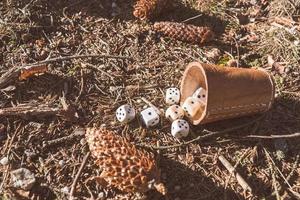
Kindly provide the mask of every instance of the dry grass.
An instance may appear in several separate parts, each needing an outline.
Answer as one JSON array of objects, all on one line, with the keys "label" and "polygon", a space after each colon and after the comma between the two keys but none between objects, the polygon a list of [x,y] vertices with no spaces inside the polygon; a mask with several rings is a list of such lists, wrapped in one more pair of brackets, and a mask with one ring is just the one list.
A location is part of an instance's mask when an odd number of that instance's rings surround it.
[{"label": "dry grass", "polygon": [[[182,143],[171,136],[167,120],[163,120],[158,128],[148,130],[143,128],[138,120],[127,128],[117,123],[114,114],[117,107],[124,103],[131,103],[139,110],[146,106],[139,98],[144,97],[160,108],[165,109],[163,93],[168,86],[179,86],[181,76],[186,64],[195,60],[210,62],[205,54],[213,48],[219,48],[222,52],[216,62],[220,62],[230,55],[241,60],[247,65],[253,57],[264,63],[254,47],[256,43],[244,43],[239,40],[239,34],[244,34],[242,26],[237,27],[235,12],[243,12],[229,7],[220,9],[223,13],[207,15],[190,20],[192,24],[212,23],[218,34],[216,42],[204,47],[188,44],[163,37],[153,32],[151,22],[140,22],[131,16],[133,1],[116,1],[121,11],[115,19],[111,17],[111,3],[107,1],[56,1],[40,0],[26,1],[9,0],[0,2],[0,56],[1,74],[17,64],[30,63],[52,57],[79,54],[112,54],[132,57],[134,60],[99,59],[95,58],[71,60],[51,64],[49,73],[23,81],[16,80],[14,90],[1,90],[0,103],[1,107],[8,107],[15,104],[31,102],[47,103],[57,107],[60,103],[60,99],[64,94],[68,104],[75,108],[79,116],[79,120],[74,122],[57,117],[39,118],[0,117],[0,122],[5,128],[0,131],[1,158],[6,155],[9,159],[9,166],[0,166],[0,195],[7,199],[12,199],[18,192],[9,184],[9,172],[14,169],[25,167],[31,170],[37,178],[37,183],[29,194],[22,194],[33,199],[68,199],[64,191],[69,189],[85,155],[89,152],[84,138],[79,135],[56,142],[52,145],[44,144],[71,135],[78,127],[97,126],[105,126],[115,130],[136,144],[147,144],[156,145],[157,140],[163,145]],[[268,158],[264,152],[266,148],[274,160],[276,165],[286,177],[292,172],[289,181],[294,191],[300,192],[300,170],[296,161],[300,150],[299,139],[285,141],[289,150],[281,150],[270,141],[244,139],[242,135],[253,134],[266,135],[299,132],[300,107],[299,102],[294,93],[299,94],[299,77],[279,84],[280,91],[295,92],[290,96],[281,94],[272,110],[267,114],[266,118],[252,127],[247,127],[218,138],[214,138],[175,149],[169,149],[162,151],[161,167],[163,180],[170,191],[170,199],[250,199],[273,198],[272,176]],[[100,171],[90,158],[77,184],[75,195],[79,200],[103,195],[110,199],[140,199],[135,195],[124,194],[111,188],[103,188],[89,178],[99,175]],[[250,152],[237,168],[253,188],[253,194],[245,193],[234,179],[226,180],[229,174],[217,161],[218,155],[222,154],[234,165],[246,151]],[[159,20],[182,21],[200,14],[194,1],[178,1]],[[203,133],[201,129],[220,130],[248,122],[250,118],[244,118],[227,122],[214,124],[203,127],[192,127],[193,132],[186,140],[192,139]],[[279,194],[291,198],[285,183],[277,174],[276,178],[280,185]],[[164,199],[156,193],[150,192],[143,196],[147,199]],[[276,158],[279,149],[285,157]],[[223,34],[224,23],[227,32]],[[224,191],[226,181],[228,185]]]},{"label": "dry grass", "polygon": [[263,28],[261,41],[260,48],[265,55],[268,54],[272,55],[277,59],[275,60],[283,62],[289,65],[294,70],[298,71],[299,69],[298,65],[300,61],[299,52],[300,49],[299,44],[300,40],[299,23],[300,2],[292,0],[287,1],[275,0],[271,2],[269,10],[270,10],[269,15],[272,18],[282,19],[289,20],[295,24],[284,24],[272,23],[268,25]]},{"label": "dry grass", "polygon": [[281,16],[295,17],[299,17],[300,11],[300,2],[297,0],[273,0],[270,5],[270,16],[278,16],[283,17]]},{"label": "dry grass", "polygon": [[264,55],[268,55],[269,54],[274,56],[277,61],[280,61],[291,66],[294,70],[298,70],[299,69],[298,65],[300,60],[299,54],[300,48],[299,44],[300,38],[300,34],[298,30],[293,30],[289,28],[281,27],[268,26],[265,30],[262,37],[260,45],[260,47]]}]

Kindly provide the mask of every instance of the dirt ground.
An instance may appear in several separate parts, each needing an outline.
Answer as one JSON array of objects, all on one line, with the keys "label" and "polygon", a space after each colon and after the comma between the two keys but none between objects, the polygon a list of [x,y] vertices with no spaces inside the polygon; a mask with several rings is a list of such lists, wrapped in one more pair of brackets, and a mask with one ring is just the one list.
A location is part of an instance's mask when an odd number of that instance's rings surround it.
[{"label": "dirt ground", "polygon": [[[299,23],[300,5],[298,1],[262,0],[246,1],[180,0],[169,3],[163,14],[151,21],[144,22],[137,19],[132,15],[134,1],[116,1],[117,8],[112,9],[112,2],[108,0],[1,0],[0,5],[0,76],[13,67],[62,56],[96,54],[104,54],[125,56],[121,58],[87,58],[66,60],[47,64],[50,70],[42,75],[30,77],[25,80],[13,79],[0,90],[0,109],[25,104],[31,105],[38,109],[42,104],[54,108],[61,108],[61,99],[64,98],[75,118],[59,114],[42,116],[38,114],[10,116],[0,115],[0,159],[8,158],[8,163],[0,166],[0,199],[68,199],[71,186],[84,157],[89,152],[83,134],[74,134],[75,130],[89,126],[104,126],[117,131],[132,142],[139,145],[156,145],[158,140],[162,146],[183,143],[206,133],[204,129],[211,131],[224,131],[223,134],[176,148],[161,150],[160,164],[162,172],[162,178],[169,191],[169,199],[177,200],[224,199],[299,199],[300,188],[299,137],[272,139],[247,138],[246,135],[285,135],[300,132],[300,108],[299,99],[300,93],[299,58],[300,28]],[[201,126],[194,126],[190,135],[183,140],[174,139],[170,133],[170,123],[163,119],[160,126],[154,129],[143,129],[139,120],[127,126],[119,124],[114,116],[116,108],[125,103],[132,103],[139,111],[147,105],[139,99],[144,97],[160,108],[165,109],[164,96],[165,89],[171,86],[179,87],[182,74],[187,64],[194,60],[217,64],[223,67],[232,61],[240,67],[263,67],[275,76],[276,84],[276,100],[272,109],[262,118],[247,126],[256,116],[237,119]],[[153,191],[143,194],[125,194],[113,188],[104,188],[96,183],[92,178],[101,172],[90,157],[79,178],[74,194],[75,199],[166,199]],[[201,46],[174,40],[155,32],[152,26],[155,21],[168,21],[183,22],[200,26],[206,25],[212,27],[217,36],[211,43]],[[29,192],[11,187],[10,172],[21,167],[29,169],[36,176],[36,182]],[[236,169],[252,188],[252,192],[244,191],[237,181],[218,160],[218,155],[223,155]],[[269,66],[267,61],[267,55],[272,55],[277,65]]]}]

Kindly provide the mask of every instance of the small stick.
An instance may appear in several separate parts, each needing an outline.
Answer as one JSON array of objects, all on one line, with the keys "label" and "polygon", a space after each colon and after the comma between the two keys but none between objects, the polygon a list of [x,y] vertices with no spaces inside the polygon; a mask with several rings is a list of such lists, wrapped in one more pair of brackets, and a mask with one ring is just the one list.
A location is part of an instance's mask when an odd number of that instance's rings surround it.
[{"label": "small stick", "polygon": [[0,116],[27,116],[36,115],[34,116],[41,115],[55,115],[61,110],[58,108],[52,108],[47,105],[43,105],[25,104],[19,104],[18,106],[5,108],[0,109]]},{"label": "small stick", "polygon": [[110,55],[104,54],[89,54],[85,55],[73,55],[69,56],[57,57],[41,61],[36,62],[31,64],[26,65],[23,67],[34,66],[44,64],[48,64],[54,62],[59,62],[67,60],[75,59],[88,58],[105,58],[122,59],[132,59],[131,57],[125,56]]},{"label": "small stick", "polygon": [[294,134],[282,135],[272,135],[268,136],[258,135],[251,135],[245,136],[248,138],[252,138],[267,139],[274,139],[289,138],[293,138],[300,137],[300,133],[292,133]]},{"label": "small stick", "polygon": [[274,191],[276,195],[276,199],[278,200],[282,199],[280,197],[279,190],[277,185],[277,181],[275,175],[274,169],[272,169],[272,176],[273,186],[275,190],[276,191]]},{"label": "small stick", "polygon": [[[290,179],[293,175],[298,166],[299,160],[299,153],[296,157],[296,159],[289,174],[286,179],[288,182]],[[273,196],[276,195],[276,191],[275,191],[268,197],[266,198],[268,199]],[[281,192],[283,189],[281,185],[279,185],[278,188],[279,191]]]},{"label": "small stick", "polygon": [[286,178],[285,178],[283,174],[276,165],[273,159],[267,150],[264,148],[264,151],[267,156],[270,160],[275,168],[279,173],[280,175],[289,187],[289,188],[293,189],[292,188],[290,184]]},{"label": "small stick", "polygon": [[38,105],[36,104],[32,104],[28,103],[30,104],[20,104],[14,107],[12,107],[4,108],[0,109],[0,116],[17,116],[21,117],[38,116],[52,116],[54,115],[63,117],[66,120],[72,121],[76,119],[76,114],[75,110],[72,110],[72,108],[68,106],[65,110],[65,108],[51,107],[49,105],[45,104]]},{"label": "small stick", "polygon": [[85,134],[85,129],[81,128],[80,128],[78,129],[77,129],[71,134],[67,136],[52,140],[48,141],[44,141],[43,144],[43,148],[46,148],[50,146],[54,145],[74,139],[76,137],[80,136],[84,136]]},{"label": "small stick", "polygon": [[54,62],[59,62],[67,60],[85,58],[105,58],[124,59],[132,59],[131,57],[123,56],[108,55],[104,54],[103,55],[99,54],[90,54],[86,55],[74,55],[61,57],[57,57],[41,61],[36,62],[31,64],[27,64],[20,66],[16,66],[11,68],[5,73],[0,77],[0,88],[2,88],[6,86],[12,82],[19,77],[20,74],[22,69],[30,70],[31,68],[47,64]]},{"label": "small stick", "polygon": [[287,185],[288,185],[289,188],[288,189],[297,199],[298,197],[299,199],[300,195],[298,192],[293,191],[292,187],[289,182],[287,178],[285,178],[285,176],[283,174],[276,165],[274,161],[268,151],[264,148],[264,150],[267,156],[270,160],[272,163],[274,167],[279,173],[279,174]]},{"label": "small stick", "polygon": [[81,69],[81,76],[80,80],[81,78],[80,89],[78,96],[76,98],[75,103],[77,104],[79,101],[83,93],[84,89],[84,76],[83,78],[84,74],[83,69]]},{"label": "small stick", "polygon": [[[234,172],[242,160],[245,158],[249,151],[249,149],[247,149],[239,158],[235,165],[233,167],[233,172]],[[230,173],[229,177],[226,179],[225,186],[224,188],[226,189],[231,178],[233,174],[234,173]]]},{"label": "small stick", "polygon": [[76,187],[76,185],[81,174],[84,167],[87,162],[88,159],[90,155],[90,152],[88,152],[83,159],[83,160],[79,169],[75,177],[71,187],[70,194],[70,198],[68,199],[73,200],[74,198],[74,194]]},{"label": "small stick", "polygon": [[290,194],[293,194],[295,198],[299,200],[300,198],[300,194],[294,191],[290,188],[287,189],[292,193]]},{"label": "small stick", "polygon": [[244,190],[250,190],[248,191],[252,192],[252,189],[242,176],[237,172],[235,172],[235,169],[230,163],[224,156],[220,155],[218,158],[220,161],[228,171],[234,175],[237,181],[241,186]]}]

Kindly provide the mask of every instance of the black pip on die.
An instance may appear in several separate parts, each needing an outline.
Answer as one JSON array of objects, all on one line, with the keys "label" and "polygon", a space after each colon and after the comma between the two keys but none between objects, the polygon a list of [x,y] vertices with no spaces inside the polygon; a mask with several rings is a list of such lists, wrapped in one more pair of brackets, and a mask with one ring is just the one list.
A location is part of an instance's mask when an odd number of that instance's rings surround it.
[{"label": "black pip on die", "polygon": [[179,138],[185,137],[188,136],[189,130],[190,129],[189,126],[188,122],[182,119],[177,119],[179,120],[175,120],[172,124],[171,133],[174,137]]},{"label": "black pip on die", "polygon": [[155,110],[154,108],[150,107],[146,109],[141,112],[141,116],[142,120],[147,128],[155,126],[159,123],[159,116]]},{"label": "black pip on die", "polygon": [[206,104],[207,94],[206,95],[206,90],[203,88],[201,87],[197,89],[192,96],[193,97],[199,100],[202,104]]},{"label": "black pip on die", "polygon": [[175,120],[180,119],[184,117],[184,111],[180,106],[176,105],[173,105],[171,106],[167,109],[165,114],[166,118],[170,120],[171,122]]},{"label": "black pip on die", "polygon": [[169,87],[166,91],[166,95],[165,98],[166,98],[165,100],[167,104],[171,105],[176,104],[178,104],[180,100],[180,92],[178,88],[172,87],[170,89]]},{"label": "black pip on die", "polygon": [[192,97],[188,97],[184,102],[182,106],[183,110],[185,111],[185,115],[190,118],[193,118],[197,113],[203,104],[201,103],[200,102],[197,98]]},{"label": "black pip on die", "polygon": [[118,108],[116,112],[116,117],[119,122],[126,123],[132,121],[135,117],[136,113],[134,108],[129,105],[125,104],[127,105],[123,105]]}]

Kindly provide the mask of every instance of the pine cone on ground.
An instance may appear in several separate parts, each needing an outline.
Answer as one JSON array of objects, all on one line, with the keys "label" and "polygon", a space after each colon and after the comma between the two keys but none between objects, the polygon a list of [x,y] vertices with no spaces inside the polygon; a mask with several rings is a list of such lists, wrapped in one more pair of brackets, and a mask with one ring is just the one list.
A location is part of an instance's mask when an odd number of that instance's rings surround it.
[{"label": "pine cone on ground", "polygon": [[95,163],[103,170],[100,176],[95,179],[100,183],[104,183],[117,188],[122,191],[130,193],[137,192],[145,192],[151,189],[155,189],[162,194],[166,194],[166,188],[160,181],[160,171],[157,166],[154,154],[137,148],[126,140],[115,133],[106,129],[87,128],[86,133],[86,137],[92,156],[96,159]]},{"label": "pine cone on ground", "polygon": [[179,40],[193,43],[202,44],[210,41],[214,38],[214,34],[212,30],[208,27],[200,27],[192,25],[184,24],[185,23],[167,22],[158,22],[154,24],[154,29],[158,32],[160,32],[172,38]]},{"label": "pine cone on ground", "polygon": [[142,20],[152,19],[154,17],[161,13],[164,8],[166,7],[167,3],[168,0],[137,0],[137,1],[134,7],[133,15],[138,18]]}]

